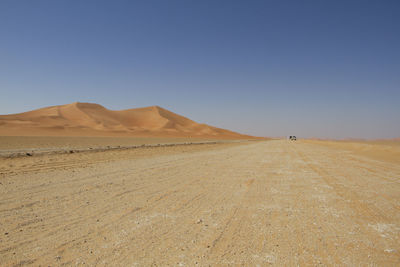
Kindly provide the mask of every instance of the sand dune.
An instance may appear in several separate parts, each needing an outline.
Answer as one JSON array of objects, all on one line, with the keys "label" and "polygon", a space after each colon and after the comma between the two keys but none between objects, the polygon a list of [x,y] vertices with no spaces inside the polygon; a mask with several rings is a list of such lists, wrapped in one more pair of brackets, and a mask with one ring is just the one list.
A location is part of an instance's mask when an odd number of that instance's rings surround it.
[{"label": "sand dune", "polygon": [[205,124],[201,124],[157,106],[116,111],[108,109],[98,104],[76,102],[71,104],[48,107],[23,113],[0,116],[0,135],[20,135],[24,136],[37,135],[62,136],[161,136],[184,137],[193,137],[227,139],[238,139],[251,137],[227,130],[214,127]]}]

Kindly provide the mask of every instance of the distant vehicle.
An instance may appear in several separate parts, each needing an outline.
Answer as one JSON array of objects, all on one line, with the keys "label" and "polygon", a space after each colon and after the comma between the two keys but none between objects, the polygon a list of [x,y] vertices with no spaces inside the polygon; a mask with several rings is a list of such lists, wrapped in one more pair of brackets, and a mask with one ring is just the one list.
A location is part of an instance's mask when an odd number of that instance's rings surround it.
[{"label": "distant vehicle", "polygon": [[294,141],[298,140],[297,139],[296,136],[291,136],[290,135],[289,140]]}]

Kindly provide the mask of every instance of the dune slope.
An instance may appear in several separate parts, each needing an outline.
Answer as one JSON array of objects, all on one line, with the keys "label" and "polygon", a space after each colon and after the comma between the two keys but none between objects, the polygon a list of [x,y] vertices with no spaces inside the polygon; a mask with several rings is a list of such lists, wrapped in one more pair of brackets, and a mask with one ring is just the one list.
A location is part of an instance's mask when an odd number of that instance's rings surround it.
[{"label": "dune slope", "polygon": [[71,104],[48,107],[23,113],[0,116],[0,135],[37,135],[66,136],[70,135],[77,136],[163,136],[186,137],[221,138],[227,139],[246,138],[251,137],[230,131],[195,122],[185,117],[179,115],[157,106],[116,111],[108,109],[98,104],[76,102]]}]

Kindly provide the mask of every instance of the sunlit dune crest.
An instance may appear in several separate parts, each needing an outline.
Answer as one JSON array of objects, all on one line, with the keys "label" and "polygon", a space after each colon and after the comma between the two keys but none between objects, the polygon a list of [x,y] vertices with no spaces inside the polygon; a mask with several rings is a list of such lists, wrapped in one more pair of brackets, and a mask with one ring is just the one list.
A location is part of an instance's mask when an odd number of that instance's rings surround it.
[{"label": "sunlit dune crest", "polygon": [[196,137],[226,139],[234,139],[249,138],[250,136],[244,135],[227,130],[214,127],[205,124],[201,124],[157,106],[152,106],[148,107],[123,110],[110,110],[98,104],[76,102],[71,104],[47,107],[27,112],[16,114],[0,116],[0,135],[22,135],[81,136],[160,136],[183,137]]}]

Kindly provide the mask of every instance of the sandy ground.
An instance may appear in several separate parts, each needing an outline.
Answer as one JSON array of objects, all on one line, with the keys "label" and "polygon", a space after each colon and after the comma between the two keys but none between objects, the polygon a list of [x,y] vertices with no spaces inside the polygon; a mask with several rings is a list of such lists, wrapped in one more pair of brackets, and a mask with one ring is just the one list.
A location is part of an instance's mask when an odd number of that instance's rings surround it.
[{"label": "sandy ground", "polygon": [[158,146],[184,144],[222,143],[229,142],[240,142],[243,140],[222,140],[198,138],[187,138],[145,137],[78,137],[68,136],[64,137],[60,136],[0,136],[0,157],[10,157],[23,156],[27,153],[32,155],[53,154],[58,154],[74,152],[97,151],[101,151],[113,149],[119,150],[144,146]]},{"label": "sandy ground", "polygon": [[15,150],[19,149],[23,150],[36,149],[52,149],[56,148],[61,149],[78,149],[92,147],[94,148],[112,146],[112,147],[121,146],[131,146],[145,144],[158,144],[173,143],[194,142],[209,141],[212,139],[188,138],[168,138],[146,137],[77,137],[47,136],[0,136],[0,150]]},{"label": "sandy ground", "polygon": [[[187,266],[230,265],[263,266],[267,265],[286,266],[294,265],[379,266],[400,266],[400,163],[385,156],[370,157],[370,146],[365,154],[351,147],[318,142],[277,140],[264,142],[168,147],[4,159],[0,159],[0,266],[21,266],[25,265],[44,266],[80,265],[119,266]],[[398,147],[393,147],[392,156],[396,157]]]}]

